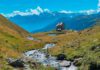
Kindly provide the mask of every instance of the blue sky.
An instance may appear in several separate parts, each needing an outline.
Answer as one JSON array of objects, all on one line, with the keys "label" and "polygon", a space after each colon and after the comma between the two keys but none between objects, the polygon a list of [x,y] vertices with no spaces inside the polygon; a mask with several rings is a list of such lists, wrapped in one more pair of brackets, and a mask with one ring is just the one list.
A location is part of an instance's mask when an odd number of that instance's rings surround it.
[{"label": "blue sky", "polygon": [[52,11],[54,11],[67,10],[74,11],[87,10],[91,9],[96,10],[97,9],[98,1],[99,0],[0,0],[0,13],[4,13],[5,14],[10,13],[17,10],[18,11],[23,11],[24,12],[26,10],[30,9],[34,9],[38,6],[39,6],[44,9],[46,8]]}]

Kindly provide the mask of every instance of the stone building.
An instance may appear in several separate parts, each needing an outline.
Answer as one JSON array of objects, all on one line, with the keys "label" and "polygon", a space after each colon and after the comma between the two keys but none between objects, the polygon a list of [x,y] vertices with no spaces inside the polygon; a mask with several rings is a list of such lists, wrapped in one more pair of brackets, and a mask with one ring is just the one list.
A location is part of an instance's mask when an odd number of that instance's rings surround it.
[{"label": "stone building", "polygon": [[57,24],[56,27],[56,31],[60,31],[64,30],[64,24],[61,22]]}]

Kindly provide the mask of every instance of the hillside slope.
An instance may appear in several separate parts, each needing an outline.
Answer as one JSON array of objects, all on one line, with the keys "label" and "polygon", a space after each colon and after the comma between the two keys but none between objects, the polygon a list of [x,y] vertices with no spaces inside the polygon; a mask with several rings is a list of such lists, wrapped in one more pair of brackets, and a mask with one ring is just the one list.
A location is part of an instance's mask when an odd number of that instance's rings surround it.
[{"label": "hillside slope", "polygon": [[27,37],[29,34],[29,33],[18,26],[14,24],[7,19],[1,15],[0,16],[0,70],[14,70],[7,64],[6,59],[10,57],[15,58],[21,57],[19,56],[21,55],[23,51],[25,51],[29,49],[38,48],[39,45],[39,48],[41,44],[40,44],[37,42],[31,41],[27,39]]},{"label": "hillside slope", "polygon": [[22,37],[24,37],[28,35],[29,33],[20,27],[14,24],[4,17],[5,16],[0,15],[0,31],[1,35],[3,33],[14,35],[16,35],[14,36],[18,35]]}]

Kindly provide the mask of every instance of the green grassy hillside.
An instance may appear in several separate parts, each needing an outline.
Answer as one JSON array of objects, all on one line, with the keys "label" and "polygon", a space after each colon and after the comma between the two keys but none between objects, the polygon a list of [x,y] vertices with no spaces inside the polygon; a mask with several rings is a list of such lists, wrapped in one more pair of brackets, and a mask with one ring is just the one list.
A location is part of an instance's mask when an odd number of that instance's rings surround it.
[{"label": "green grassy hillside", "polygon": [[14,24],[4,17],[5,16],[0,15],[0,70],[11,70],[12,68],[11,67],[7,65],[6,59],[10,57],[15,58],[19,58],[21,54],[25,51],[32,49],[34,49],[38,48],[42,46],[42,43],[36,41],[32,41],[28,40],[27,39],[26,37],[30,35],[29,33],[18,26]]},{"label": "green grassy hillside", "polygon": [[[95,26],[84,30],[79,32],[75,31],[65,31],[65,34],[61,34],[56,36],[48,36],[48,33],[42,33],[34,34],[33,37],[36,37],[42,40],[47,43],[49,42],[54,43],[56,43],[56,46],[54,48],[48,49],[49,54],[54,55],[52,56],[57,56],[59,54],[64,53],[67,57],[68,60],[74,60],[76,58],[82,58],[82,60],[81,60],[76,64],[79,65],[79,70],[90,70],[90,67],[91,63],[95,64],[100,66],[100,25],[99,27],[100,22],[99,20],[97,21]],[[55,34],[55,31],[51,32],[53,33],[54,32]]]},{"label": "green grassy hillside", "polygon": [[5,16],[0,15],[0,32],[4,32],[10,34],[8,33],[12,34],[11,33],[14,35],[15,33],[15,37],[17,35],[19,35],[23,37],[28,35],[29,33],[23,29],[18,26],[14,24],[4,17]]}]

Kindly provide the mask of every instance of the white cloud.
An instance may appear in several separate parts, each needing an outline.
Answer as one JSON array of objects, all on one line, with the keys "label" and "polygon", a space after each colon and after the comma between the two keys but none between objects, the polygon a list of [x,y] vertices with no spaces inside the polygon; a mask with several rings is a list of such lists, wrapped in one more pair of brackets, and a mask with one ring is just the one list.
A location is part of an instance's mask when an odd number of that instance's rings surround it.
[{"label": "white cloud", "polygon": [[38,6],[36,9],[30,9],[23,12],[21,11],[13,11],[13,12],[9,14],[5,14],[1,13],[5,16],[8,17],[13,17],[17,15],[23,16],[34,15],[39,15],[44,12],[47,12],[53,15],[55,15],[48,9],[42,9],[42,8]]},{"label": "white cloud", "polygon": [[97,12],[96,11],[96,10],[91,9],[89,10],[83,10],[78,12],[81,13],[85,13],[89,15]]},{"label": "white cloud", "polygon": [[13,17],[17,15],[26,16],[27,15],[31,15],[31,13],[29,12],[23,12],[19,11],[15,11],[9,14],[4,14],[8,17]]},{"label": "white cloud", "polygon": [[13,17],[17,15],[25,16],[30,15],[39,15],[39,14],[44,12],[44,10],[40,7],[39,6],[35,9],[30,9],[23,12],[21,11],[13,11],[12,13],[8,14],[3,14],[4,16],[9,17]]},{"label": "white cloud", "polygon": [[[25,16],[32,15],[39,15],[44,12],[47,12],[53,15],[54,17],[55,15],[55,13],[53,13],[49,10],[47,9],[43,9],[39,7],[38,7],[35,9],[26,10],[25,12],[17,11],[15,11],[9,14],[5,14],[1,13],[5,16],[8,17],[13,17],[17,15]],[[89,15],[95,13],[97,11],[95,10],[91,10],[93,9],[89,10],[85,10],[77,12],[79,13],[84,13]],[[72,13],[77,13],[75,12],[63,10],[61,11],[59,11],[59,13],[63,13],[67,14]],[[99,11],[99,10],[98,9],[98,11]]]},{"label": "white cloud", "polygon": [[62,13],[66,13],[64,14],[70,13],[74,13],[71,11],[62,10],[62,11],[59,12]]},{"label": "white cloud", "polygon": [[27,11],[27,12],[16,11],[12,12],[14,13],[8,14],[5,16],[12,17],[18,15],[25,16],[33,14],[32,13]]},{"label": "white cloud", "polygon": [[81,13],[88,14],[89,15],[97,12],[97,10],[89,9],[91,10],[81,10],[77,12],[69,11],[63,10],[59,12],[62,13],[66,13],[64,14],[75,13]]}]

